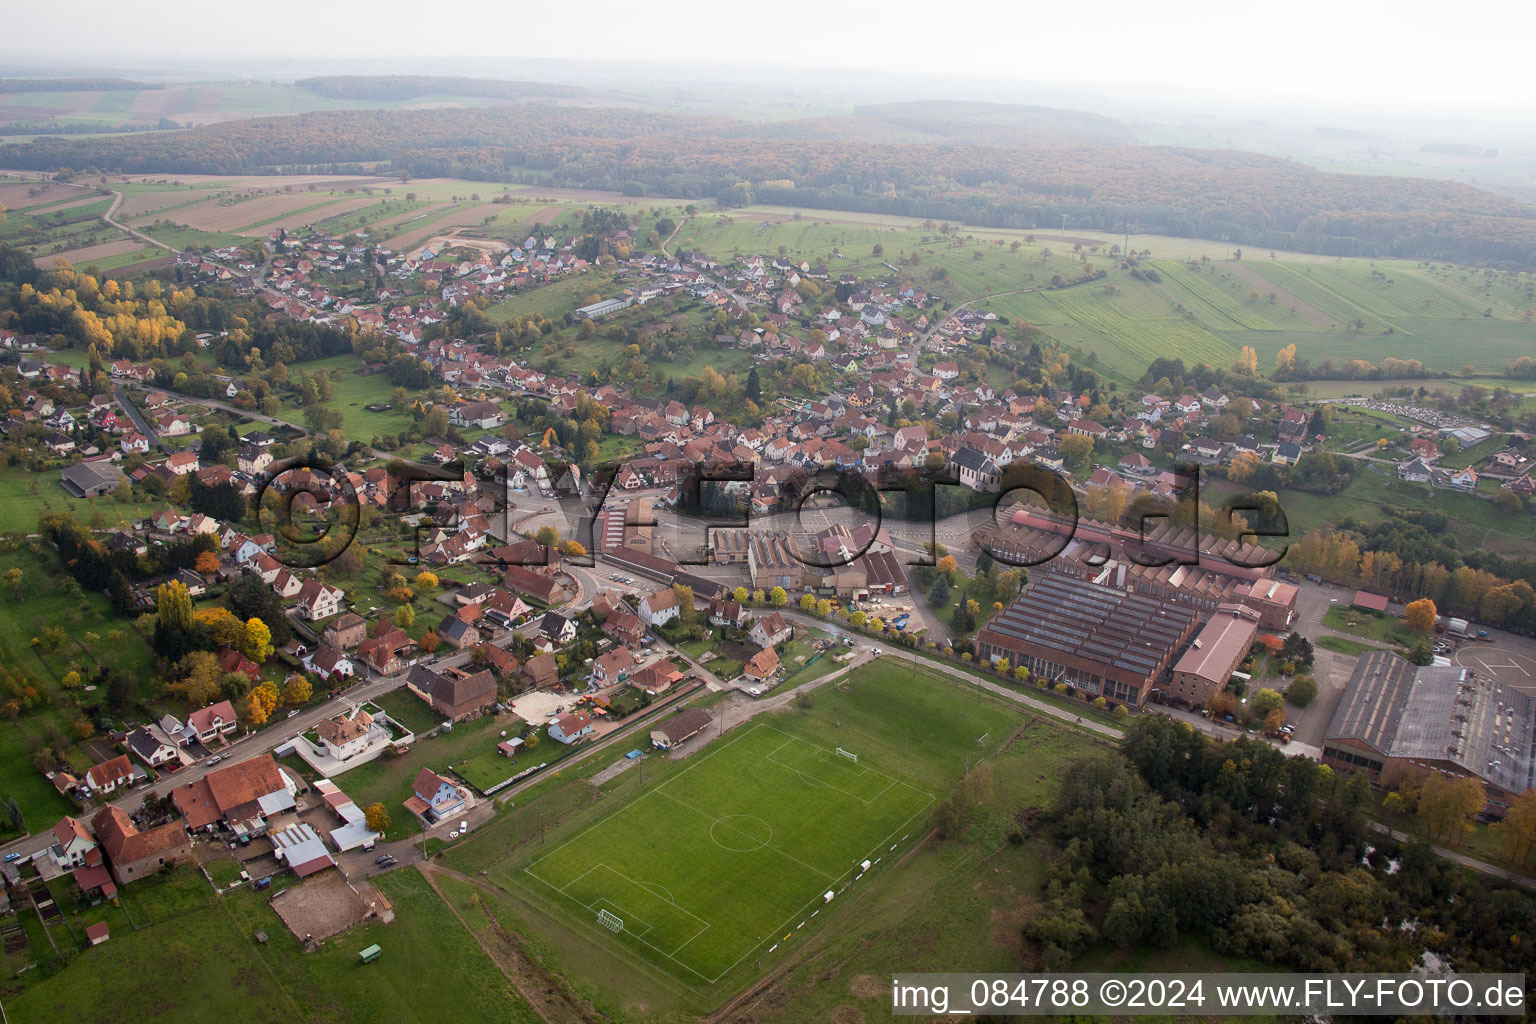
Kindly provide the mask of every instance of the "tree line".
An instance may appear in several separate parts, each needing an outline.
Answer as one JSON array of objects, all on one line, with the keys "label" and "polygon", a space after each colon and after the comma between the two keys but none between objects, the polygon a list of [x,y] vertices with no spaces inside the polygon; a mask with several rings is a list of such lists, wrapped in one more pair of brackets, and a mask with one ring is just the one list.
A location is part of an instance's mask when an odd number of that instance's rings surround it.
[{"label": "tree line", "polygon": [[[1458,972],[1527,970],[1530,943],[1536,940],[1536,898],[1509,884],[1477,877],[1438,857],[1423,843],[1398,844],[1370,830],[1365,811],[1371,801],[1370,785],[1363,774],[1341,775],[1304,757],[1288,757],[1266,742],[1245,738],[1229,743],[1207,738],[1186,724],[1161,716],[1145,716],[1129,726],[1118,754],[1083,759],[1066,768],[1058,797],[1043,823],[1042,834],[1059,854],[1049,865],[1038,912],[1023,930],[1031,949],[1046,970],[1068,969],[1094,943],[1111,942],[1123,948],[1166,948],[1181,942],[1206,944],[1222,955],[1300,971],[1407,971],[1429,951],[1449,961]],[[1426,799],[1448,828],[1466,826],[1468,806],[1432,793]]]},{"label": "tree line", "polygon": [[31,169],[100,168],[126,172],[243,174],[326,170],[367,173],[369,163],[384,163],[391,173],[630,191],[687,199],[718,197],[742,185],[759,202],[935,218],[988,227],[1031,228],[1059,225],[1064,215],[1074,227],[1118,232],[1129,220],[1144,231],[1346,256],[1410,257],[1527,267],[1536,264],[1536,218],[1527,207],[1472,186],[1400,177],[1336,174],[1261,154],[1151,146],[1072,144],[1050,146],[908,143],[870,135],[866,118],[858,137],[846,138],[800,124],[763,126],[724,118],[530,103],[481,109],[414,111],[328,111],[204,126],[177,133],[85,139],[42,138],[4,148],[6,164]]}]

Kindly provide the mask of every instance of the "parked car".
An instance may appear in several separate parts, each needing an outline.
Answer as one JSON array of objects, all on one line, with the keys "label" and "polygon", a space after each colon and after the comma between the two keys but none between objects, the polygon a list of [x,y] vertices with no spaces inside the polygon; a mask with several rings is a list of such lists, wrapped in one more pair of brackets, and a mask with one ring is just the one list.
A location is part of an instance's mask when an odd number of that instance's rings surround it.
[{"label": "parked car", "polygon": [[20,859],[21,854],[14,852],[5,854],[4,863],[11,863]]}]

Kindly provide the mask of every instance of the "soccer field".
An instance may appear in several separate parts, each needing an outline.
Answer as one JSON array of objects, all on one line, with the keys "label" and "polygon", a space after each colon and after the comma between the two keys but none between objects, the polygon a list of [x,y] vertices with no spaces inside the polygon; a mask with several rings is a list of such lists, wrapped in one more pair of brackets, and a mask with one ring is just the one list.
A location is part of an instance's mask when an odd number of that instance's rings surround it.
[{"label": "soccer field", "polygon": [[685,769],[577,835],[524,869],[570,907],[646,948],[651,957],[687,979],[713,983],[746,958],[787,939],[819,913],[825,892],[841,892],[863,862],[891,856],[911,839],[931,801],[931,794],[865,759],[854,760],[768,725],[757,725],[698,758]]}]

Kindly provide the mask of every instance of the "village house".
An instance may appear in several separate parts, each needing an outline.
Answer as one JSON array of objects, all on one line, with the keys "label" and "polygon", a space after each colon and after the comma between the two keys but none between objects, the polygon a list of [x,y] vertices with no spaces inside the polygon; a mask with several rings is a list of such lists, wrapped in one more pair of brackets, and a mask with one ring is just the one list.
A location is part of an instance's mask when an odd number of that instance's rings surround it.
[{"label": "village house", "polygon": [[497,690],[494,678],[488,670],[466,673],[450,668],[447,674],[441,674],[423,665],[417,665],[412,668],[407,678],[407,688],[449,721],[458,722],[478,715],[495,703]]},{"label": "village house", "polygon": [[156,873],[164,868],[192,861],[191,840],[180,822],[171,822],[140,832],[122,809],[110,805],[99,810],[92,820],[92,827],[114,877],[120,885]]},{"label": "village house", "polygon": [[681,608],[676,593],[670,588],[649,593],[641,601],[639,607],[639,616],[649,627],[658,628],[678,618],[681,613]]},{"label": "village house", "polygon": [[85,785],[92,797],[106,797],[122,789],[126,789],[144,776],[142,772],[133,766],[126,755],[121,755],[93,766],[86,772]]},{"label": "village house", "polygon": [[72,870],[100,861],[95,838],[80,820],[67,816],[59,821],[53,828],[54,843],[48,847],[49,857],[60,870]]},{"label": "village house", "polygon": [[422,768],[413,784],[411,797],[404,802],[405,807],[429,825],[450,819],[465,810],[466,799],[462,791],[445,777],[427,768]]},{"label": "village house", "polygon": [[344,594],[340,589],[326,584],[317,579],[312,578],[305,581],[299,593],[297,605],[300,615],[310,621],[316,621],[336,615],[341,611]]},{"label": "village house", "polygon": [[775,611],[758,618],[748,631],[749,640],[761,647],[772,648],[793,638],[794,628],[779,612]]},{"label": "village house", "polygon": [[233,705],[229,700],[223,700],[192,712],[188,717],[184,735],[187,742],[195,741],[205,745],[230,736],[234,733],[238,723]]},{"label": "village house", "polygon": [[592,734],[594,727],[591,718],[583,713],[568,713],[557,716],[548,726],[548,734],[551,739],[562,744],[568,745],[579,739]]},{"label": "village house", "polygon": [[780,660],[775,650],[771,647],[765,647],[749,658],[743,667],[742,677],[755,682],[762,682],[772,677],[780,666]]}]

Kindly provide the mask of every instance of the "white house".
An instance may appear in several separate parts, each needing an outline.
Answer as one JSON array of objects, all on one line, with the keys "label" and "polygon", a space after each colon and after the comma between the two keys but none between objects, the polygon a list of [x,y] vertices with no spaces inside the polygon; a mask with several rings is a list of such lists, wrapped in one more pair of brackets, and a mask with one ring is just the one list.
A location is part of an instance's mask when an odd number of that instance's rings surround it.
[{"label": "white house", "polygon": [[66,815],[52,829],[55,842],[48,849],[50,858],[59,869],[67,871],[86,866],[92,859],[99,863],[99,855],[94,856],[98,844],[83,822]]},{"label": "white house", "polygon": [[323,583],[316,579],[308,579],[301,587],[298,599],[299,613],[309,621],[316,621],[341,613],[344,594],[340,589]]},{"label": "white house", "polygon": [[760,647],[774,647],[793,638],[793,626],[778,612],[773,612],[757,619],[749,630],[748,635],[751,640]]},{"label": "white house", "polygon": [[568,713],[558,716],[548,727],[548,734],[550,738],[564,744],[570,744],[580,738],[591,734],[594,730],[592,720],[584,713]]},{"label": "white house", "polygon": [[359,708],[350,715],[344,715],[321,722],[317,729],[317,735],[328,756],[339,761],[345,761],[367,749],[375,732],[373,716]]},{"label": "white house", "polygon": [[639,616],[649,627],[660,627],[678,618],[681,613],[681,609],[676,593],[669,588],[651,593],[641,600],[639,608]]}]

